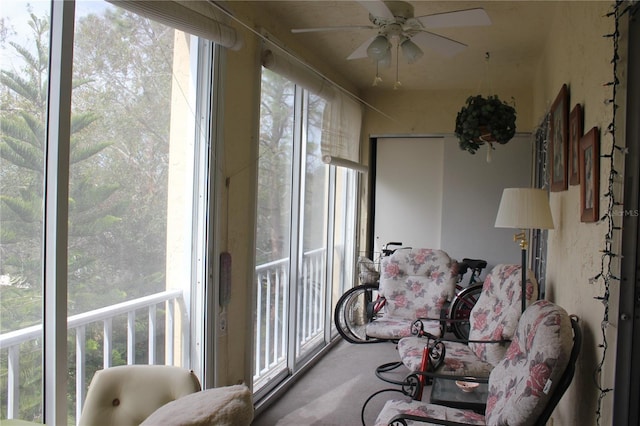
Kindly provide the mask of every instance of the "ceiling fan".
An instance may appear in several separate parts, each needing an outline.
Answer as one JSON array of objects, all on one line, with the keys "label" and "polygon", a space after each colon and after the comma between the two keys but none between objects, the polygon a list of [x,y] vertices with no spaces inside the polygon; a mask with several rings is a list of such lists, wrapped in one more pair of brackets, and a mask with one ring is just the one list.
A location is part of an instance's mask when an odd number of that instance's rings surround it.
[{"label": "ceiling fan", "polygon": [[373,25],[363,26],[359,25],[292,29],[292,33],[299,33],[352,30],[377,30],[377,34],[369,38],[351,53],[347,58],[349,60],[369,57],[380,65],[389,65],[391,61],[391,53],[392,41],[396,41],[396,46],[401,50],[407,62],[412,63],[419,59],[423,54],[423,50],[431,49],[446,56],[453,56],[468,47],[462,43],[429,31],[431,29],[451,27],[480,26],[491,25],[491,20],[483,8],[477,8],[415,17],[413,5],[403,1],[361,0],[357,2],[369,12],[369,19]]}]

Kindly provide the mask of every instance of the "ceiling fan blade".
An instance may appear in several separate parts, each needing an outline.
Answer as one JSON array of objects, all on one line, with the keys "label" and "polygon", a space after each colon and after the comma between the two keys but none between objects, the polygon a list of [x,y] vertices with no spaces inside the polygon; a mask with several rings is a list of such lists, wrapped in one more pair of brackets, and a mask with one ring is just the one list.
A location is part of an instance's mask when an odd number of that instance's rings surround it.
[{"label": "ceiling fan blade", "polygon": [[347,58],[349,60],[357,59],[366,58],[368,57],[367,53],[367,49],[372,42],[377,36],[376,34],[368,39],[364,42],[350,54]]},{"label": "ceiling fan blade", "polygon": [[356,30],[369,29],[376,29],[379,27],[369,26],[357,26],[342,26],[326,27],[304,28],[297,28],[291,29],[291,33],[305,33],[317,32],[340,31]]},{"label": "ceiling fan blade", "polygon": [[424,27],[429,29],[436,28],[454,27],[473,26],[484,26],[491,25],[491,21],[485,10],[480,8],[471,9],[421,16],[414,18],[421,22]]},{"label": "ceiling fan blade", "polygon": [[451,39],[432,33],[426,31],[422,31],[412,36],[411,40],[418,45],[421,49],[426,50],[430,49],[449,57],[453,56],[462,51],[467,47],[467,45]]},{"label": "ceiling fan blade", "polygon": [[388,19],[394,19],[394,16],[387,6],[383,1],[377,0],[358,0],[357,2],[363,6],[372,16]]}]

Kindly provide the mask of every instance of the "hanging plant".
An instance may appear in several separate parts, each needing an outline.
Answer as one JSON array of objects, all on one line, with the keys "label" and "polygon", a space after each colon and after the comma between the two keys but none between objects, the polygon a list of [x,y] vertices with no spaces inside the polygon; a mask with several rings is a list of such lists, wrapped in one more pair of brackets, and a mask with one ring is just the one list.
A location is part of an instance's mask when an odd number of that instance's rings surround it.
[{"label": "hanging plant", "polygon": [[511,140],[515,134],[516,111],[512,106],[500,100],[497,95],[485,97],[479,95],[469,97],[457,116],[456,121],[455,134],[459,140],[460,148],[474,154],[482,144],[496,142],[500,144],[505,144]]}]

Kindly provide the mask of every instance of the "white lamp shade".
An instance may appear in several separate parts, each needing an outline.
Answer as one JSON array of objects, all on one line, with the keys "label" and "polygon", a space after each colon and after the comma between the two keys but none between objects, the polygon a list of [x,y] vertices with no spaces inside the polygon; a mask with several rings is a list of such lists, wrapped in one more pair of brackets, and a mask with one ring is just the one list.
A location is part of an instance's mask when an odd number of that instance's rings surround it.
[{"label": "white lamp shade", "polygon": [[531,188],[504,188],[494,227],[503,228],[540,229],[554,229],[553,220],[549,204],[547,192],[543,189]]},{"label": "white lamp shade", "polygon": [[390,67],[392,58],[391,50],[390,49],[388,49],[381,59],[377,59],[377,63],[378,67],[382,68],[386,68]]},{"label": "white lamp shade", "polygon": [[370,44],[367,49],[367,54],[371,59],[378,60],[382,60],[387,54],[390,50],[391,44],[387,38],[383,35],[378,35]]},{"label": "white lamp shade", "polygon": [[422,50],[413,42],[407,38],[401,42],[400,46],[405,57],[408,63],[411,64],[413,63],[423,56]]}]

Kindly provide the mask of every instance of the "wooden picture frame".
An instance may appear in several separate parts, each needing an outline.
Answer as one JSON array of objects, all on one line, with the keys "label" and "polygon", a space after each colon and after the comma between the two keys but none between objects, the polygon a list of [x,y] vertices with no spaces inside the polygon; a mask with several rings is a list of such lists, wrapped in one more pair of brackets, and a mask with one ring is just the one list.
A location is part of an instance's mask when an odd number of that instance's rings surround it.
[{"label": "wooden picture frame", "polygon": [[567,186],[568,144],[568,89],[566,84],[563,85],[551,107],[550,114],[549,150],[550,166],[549,170],[550,174],[549,182],[550,184],[550,190],[554,192],[566,190]]},{"label": "wooden picture frame", "polygon": [[569,181],[569,185],[577,185],[580,183],[579,154],[580,146],[580,142],[583,135],[583,114],[581,104],[576,104],[570,113],[569,118],[569,127],[568,131],[569,135],[568,142],[569,142],[568,151],[568,162],[569,166],[568,171]]},{"label": "wooden picture frame", "polygon": [[593,127],[581,138],[579,154],[580,178],[580,209],[582,222],[594,222],[598,221],[599,209],[599,171],[600,155],[599,151],[600,139],[600,133],[598,127]]}]

